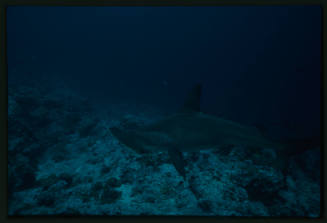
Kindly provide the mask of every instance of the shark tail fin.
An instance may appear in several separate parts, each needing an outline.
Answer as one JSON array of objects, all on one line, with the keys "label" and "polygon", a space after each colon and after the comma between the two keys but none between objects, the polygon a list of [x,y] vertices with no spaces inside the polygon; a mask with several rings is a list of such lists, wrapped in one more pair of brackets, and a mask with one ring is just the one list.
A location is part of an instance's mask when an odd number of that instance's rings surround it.
[{"label": "shark tail fin", "polygon": [[196,84],[191,90],[187,96],[183,106],[181,110],[183,112],[193,111],[200,112],[200,102],[202,91],[202,85],[200,84]]}]

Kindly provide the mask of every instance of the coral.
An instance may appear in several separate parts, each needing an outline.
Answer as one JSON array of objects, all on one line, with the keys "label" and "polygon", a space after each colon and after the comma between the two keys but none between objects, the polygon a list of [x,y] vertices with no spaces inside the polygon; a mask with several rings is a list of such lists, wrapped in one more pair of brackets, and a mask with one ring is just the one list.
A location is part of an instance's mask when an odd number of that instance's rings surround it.
[{"label": "coral", "polygon": [[114,178],[112,177],[108,179],[106,183],[106,186],[109,187],[114,187],[112,188],[117,187],[118,187],[122,184],[121,183],[117,178]]},{"label": "coral", "polygon": [[121,191],[118,191],[108,187],[107,187],[103,190],[100,201],[103,204],[108,204],[113,203],[119,199],[121,197],[122,193]]},{"label": "coral", "polygon": [[90,135],[94,135],[98,132],[96,132],[96,127],[98,123],[97,121],[92,121],[94,122],[89,123],[81,128],[79,129],[79,133],[80,137],[84,138],[85,137],[92,136]]},{"label": "coral", "polygon": [[44,192],[37,195],[37,201],[38,205],[43,206],[50,207],[54,206],[56,201],[55,194],[51,193],[44,193]]},{"label": "coral", "polygon": [[28,157],[22,155],[18,155],[16,161],[18,161],[19,162],[15,165],[17,166],[10,165],[9,167],[14,169],[13,170],[12,174],[8,176],[13,178],[15,179],[10,179],[11,181],[15,180],[15,187],[19,190],[23,190],[31,188],[36,186],[36,178],[35,174],[36,170],[36,166],[33,165],[33,162],[30,163],[30,161]]},{"label": "coral", "polygon": [[279,198],[278,194],[279,188],[275,186],[277,185],[272,184],[271,181],[267,180],[263,178],[264,179],[255,179],[250,182],[245,188],[248,194],[250,200],[259,201],[260,201],[266,205],[270,205],[274,203]]},{"label": "coral", "polygon": [[101,169],[101,174],[105,174],[109,173],[111,168],[108,166],[104,165]]},{"label": "coral", "polygon": [[131,195],[131,196],[135,197],[133,196],[137,196],[143,193],[144,191],[143,186],[141,185],[135,185],[132,190]]},{"label": "coral", "polygon": [[128,169],[124,169],[122,174],[120,178],[121,178],[122,185],[123,184],[133,184],[134,182],[135,175],[134,174],[132,170]]},{"label": "coral", "polygon": [[41,178],[37,180],[37,184],[42,187],[46,190],[52,185],[59,181],[58,177],[54,174],[52,174],[45,177]]},{"label": "coral", "polygon": [[198,202],[198,206],[205,212],[211,212],[212,210],[212,204],[210,200],[203,200]]},{"label": "coral", "polygon": [[65,181],[67,183],[66,186],[67,187],[68,187],[72,186],[73,178],[73,176],[71,174],[67,173],[62,173],[58,178]]},{"label": "coral", "polygon": [[[119,143],[110,133],[108,129],[113,126],[149,123],[161,115],[156,110],[150,111],[131,104],[110,104],[110,116],[84,107],[80,97],[74,95],[69,103],[63,102],[68,93],[64,91],[50,92],[47,88],[41,96],[38,90],[26,87],[18,89],[10,89],[8,113],[8,186],[8,214],[49,214],[80,215],[84,214],[97,215],[113,215],[117,214],[128,215],[201,215],[240,216],[297,216],[316,217],[320,215],[319,156],[319,150],[308,151],[291,159],[291,170],[287,176],[270,167],[269,160],[279,159],[272,149],[249,150],[245,148],[232,147],[226,149],[184,153],[187,176],[185,180],[177,173],[170,161],[167,153],[162,152],[139,155]],[[119,118],[127,110],[132,115],[128,115],[128,123],[120,123]]]},{"label": "coral", "polygon": [[175,190],[172,185],[166,183],[162,183],[164,184],[161,184],[160,189],[159,189],[161,194],[167,196],[173,196],[175,194]]},{"label": "coral", "polygon": [[75,216],[80,216],[82,214],[79,210],[75,208],[70,207],[68,208],[62,213],[61,213],[62,215]]}]

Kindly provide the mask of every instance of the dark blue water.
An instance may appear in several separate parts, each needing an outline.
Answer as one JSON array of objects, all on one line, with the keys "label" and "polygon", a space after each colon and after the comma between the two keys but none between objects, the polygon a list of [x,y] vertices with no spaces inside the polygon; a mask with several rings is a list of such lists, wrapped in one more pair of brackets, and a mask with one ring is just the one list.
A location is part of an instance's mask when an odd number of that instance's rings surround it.
[{"label": "dark blue water", "polygon": [[13,7],[8,9],[8,57],[9,71],[14,68],[29,70],[32,76],[45,75],[58,75],[68,81],[83,93],[106,98],[125,98],[167,106],[178,107],[186,91],[193,83],[200,82],[204,85],[203,110],[212,113],[221,113],[230,118],[248,122],[267,122],[286,121],[310,128],[310,132],[319,130],[320,106],[320,98],[321,12],[319,7],[309,6],[276,7],[147,7],[143,8],[125,7],[102,8],[98,7],[72,8],[42,7],[29,8],[25,7]]},{"label": "dark blue water", "polygon": [[[179,109],[189,89],[196,83],[201,83],[203,88],[201,108],[206,113],[217,115],[245,124],[263,126],[274,137],[319,138],[320,127],[321,59],[321,8],[317,6],[267,6],[253,7],[244,7],[51,7],[7,7],[7,47],[9,94],[20,108],[20,112],[12,115],[15,120],[21,119],[25,126],[33,126],[30,130],[53,146],[55,142],[36,132],[41,129],[51,129],[51,123],[61,118],[56,116],[47,117],[46,121],[37,120],[33,112],[40,107],[47,112],[42,113],[39,109],[35,114],[44,114],[68,109],[66,118],[70,120],[80,111],[83,115],[85,102],[77,105],[77,113],[62,105],[68,96],[53,96],[51,103],[39,102],[41,97],[46,97],[50,90],[65,92],[61,86],[79,96],[72,96],[69,103],[78,104],[78,97],[87,98],[87,102],[105,112],[114,104],[122,103],[152,106],[161,111],[171,112]],[[76,120],[75,124],[69,123],[55,131],[58,139],[63,131],[73,131],[79,128]],[[57,213],[52,209],[42,212],[42,209],[31,209],[25,213]],[[13,141],[22,136],[17,131],[12,131],[11,136]],[[32,178],[31,186],[37,184],[38,177],[26,175],[28,179]],[[311,161],[317,165],[319,155],[315,154]],[[226,212],[225,215],[247,215],[243,213]],[[20,213],[21,209],[12,206],[12,213]],[[32,144],[22,142],[21,147],[26,148]],[[45,145],[39,142],[40,151],[44,151]],[[305,214],[317,213],[308,208]],[[279,215],[270,209],[268,215]],[[127,108],[127,112],[134,114],[133,110]],[[147,214],[156,214],[152,211],[148,210]],[[92,134],[86,130],[83,135]],[[261,215],[256,212],[249,215]],[[34,172],[41,167],[34,167]],[[291,212],[283,215],[295,214]],[[29,117],[30,112],[34,118]]]}]

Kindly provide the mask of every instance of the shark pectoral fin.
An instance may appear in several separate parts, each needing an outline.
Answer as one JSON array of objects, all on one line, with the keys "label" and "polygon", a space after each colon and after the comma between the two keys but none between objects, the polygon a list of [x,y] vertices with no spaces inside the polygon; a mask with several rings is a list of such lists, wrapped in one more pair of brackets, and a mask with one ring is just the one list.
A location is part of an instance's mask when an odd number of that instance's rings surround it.
[{"label": "shark pectoral fin", "polygon": [[183,158],[182,152],[178,150],[174,149],[169,149],[168,152],[170,159],[172,162],[172,163],[180,175],[182,175],[185,179],[185,162]]}]

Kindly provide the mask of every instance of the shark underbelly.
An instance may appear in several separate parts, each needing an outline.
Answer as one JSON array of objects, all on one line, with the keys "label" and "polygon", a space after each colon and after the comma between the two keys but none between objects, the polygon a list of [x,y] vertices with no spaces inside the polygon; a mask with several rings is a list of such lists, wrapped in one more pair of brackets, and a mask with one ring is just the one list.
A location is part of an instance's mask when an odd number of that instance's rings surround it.
[{"label": "shark underbelly", "polygon": [[250,131],[239,132],[225,131],[212,131],[208,132],[204,131],[200,132],[191,130],[186,133],[182,134],[172,134],[168,136],[174,144],[170,146],[175,147],[181,151],[196,151],[210,149],[216,149],[222,147],[230,147],[237,146],[246,147],[265,148],[269,147],[271,148],[276,147],[276,144],[262,136],[257,134]]}]

